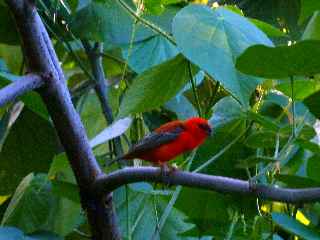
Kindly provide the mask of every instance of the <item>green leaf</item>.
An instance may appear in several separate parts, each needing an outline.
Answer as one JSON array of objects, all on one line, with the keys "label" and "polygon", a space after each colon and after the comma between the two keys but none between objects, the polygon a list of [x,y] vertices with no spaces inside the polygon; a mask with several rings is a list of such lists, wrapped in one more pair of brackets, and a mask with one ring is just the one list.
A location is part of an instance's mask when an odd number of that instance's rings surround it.
[{"label": "green leaf", "polygon": [[48,177],[50,180],[54,180],[61,181],[73,184],[76,184],[76,180],[73,172],[68,161],[67,157],[65,153],[61,153],[61,154],[55,156],[50,167],[50,169],[48,173]]},{"label": "green leaf", "polygon": [[[312,39],[315,40],[320,40],[320,11],[317,11],[313,14],[313,15],[305,29],[305,30],[302,36],[302,40]],[[320,10],[320,8],[318,9]]]},{"label": "green leaf", "polygon": [[3,217],[1,225],[11,226],[15,226],[27,233],[32,233],[36,231],[43,230],[47,230],[48,225],[52,224],[53,220],[53,214],[57,208],[57,198],[51,195],[50,194],[50,184],[47,179],[47,175],[39,175],[35,176],[32,174],[30,174],[24,178],[17,188],[15,193],[12,198],[10,203]]},{"label": "green leaf", "polygon": [[6,63],[8,67],[10,72],[15,74],[19,74],[23,60],[23,58],[21,48],[20,46],[11,45],[3,44],[0,43],[0,56]]},{"label": "green leaf", "polygon": [[[307,174],[310,178],[320,183],[320,178],[319,174],[320,168],[320,153],[314,155],[307,160],[307,169],[306,167]],[[319,187],[319,184],[318,185]]]},{"label": "green leaf", "polygon": [[162,13],[165,9],[165,8],[161,0],[160,1],[158,0],[144,0],[143,5],[144,3],[144,7],[146,11],[152,14],[156,14],[157,15]]},{"label": "green leaf", "polygon": [[310,16],[315,12],[313,11],[320,10],[320,2],[317,0],[301,0],[301,10],[299,19],[299,23],[301,24]]},{"label": "green leaf", "polygon": [[[240,196],[216,193],[209,191],[184,187],[181,192],[175,205],[177,209],[183,212],[187,215],[191,222],[195,223],[198,231],[198,236],[202,236],[206,234],[214,236],[214,239],[224,239],[231,223],[230,215],[231,215],[233,211],[240,211],[241,207],[246,209],[245,218],[249,218],[255,214],[253,199],[244,198]],[[243,233],[241,228],[236,227],[234,233],[235,235]]]},{"label": "green leaf", "polygon": [[[179,53],[175,46],[166,39],[159,35],[157,35],[150,38],[140,42],[134,44],[130,52],[129,60],[128,61],[128,65],[137,73],[141,73],[150,68],[166,61],[174,57]],[[123,53],[123,58],[128,59],[128,54],[130,46],[124,48]]]},{"label": "green leaf", "polygon": [[255,132],[248,136],[248,137],[245,143],[248,147],[255,148],[271,148],[275,147],[276,143],[276,133],[273,131],[257,131],[259,132]]},{"label": "green leaf", "polygon": [[266,163],[275,162],[277,160],[275,159],[270,157],[256,156],[251,156],[247,158],[242,160],[239,160],[238,165],[237,163],[236,167],[244,169],[254,167],[259,163],[264,162],[262,163]]},{"label": "green leaf", "polygon": [[34,233],[26,236],[24,239],[25,240],[63,240],[63,238],[53,233],[45,231],[41,231],[41,232]]},{"label": "green leaf", "polygon": [[313,74],[320,73],[320,63],[317,59],[320,53],[320,41],[312,40],[305,40],[289,46],[285,46],[271,47],[263,45],[256,45],[248,48],[238,57],[236,65],[237,69],[246,74],[268,78],[286,78],[292,76],[312,76]]},{"label": "green leaf", "polygon": [[118,118],[124,117],[129,115],[148,111],[159,107],[176,95],[180,89],[184,86],[189,79],[188,62],[180,54],[178,56],[155,67],[154,67],[139,75],[133,81],[125,95],[121,103]]},{"label": "green leaf", "polygon": [[275,212],[271,214],[272,216],[272,220],[283,229],[288,232],[295,235],[307,240],[315,240],[320,239],[320,234],[309,227],[304,225],[293,218],[285,214],[281,213],[275,213]]},{"label": "green leaf", "polygon": [[33,233],[37,231],[49,231],[57,233],[62,236],[64,236],[71,232],[83,219],[80,215],[81,208],[80,203],[76,203],[65,198],[62,198],[55,194],[58,190],[58,186],[53,187],[46,174],[39,174],[35,176],[30,174],[24,178],[17,188],[6,211],[2,220],[2,225],[16,226],[26,233]]},{"label": "green leaf", "polygon": [[[315,92],[320,90],[320,83],[318,78],[314,79],[311,79],[299,77],[294,79],[293,96],[296,101],[302,100],[311,95]],[[275,86],[275,88],[283,93],[287,96],[291,96],[291,84],[289,79],[284,80],[280,81],[280,83]]]},{"label": "green leaf", "polygon": [[319,119],[320,117],[320,100],[319,102],[320,96],[320,91],[318,91],[309,96],[305,99],[304,98],[303,103],[307,106],[310,111],[315,117]]},{"label": "green leaf", "polygon": [[0,194],[11,194],[23,177],[32,172],[44,172],[48,171],[51,162],[58,149],[58,145],[55,132],[50,122],[47,121],[40,117],[36,114],[25,108],[11,128],[0,154],[0,167],[1,171],[0,180],[1,183],[0,188]]},{"label": "green leaf", "polygon": [[258,123],[265,128],[269,130],[271,130],[277,132],[280,128],[279,124],[275,123],[276,122],[272,119],[266,116],[260,115],[262,114],[256,113],[254,112],[249,110],[247,113],[247,115],[248,119],[252,120]]},{"label": "green leaf", "polygon": [[[111,0],[107,0],[102,3],[92,2],[79,10],[73,17],[71,24],[71,28],[74,34],[79,38],[97,41],[101,42],[105,42],[107,47],[111,47],[114,45],[119,45],[128,44],[131,38],[131,34],[133,30],[134,20],[126,10],[117,2]],[[170,23],[177,10],[174,6],[166,9],[160,16],[144,15],[141,16],[165,29],[166,31],[170,32]],[[134,42],[143,40],[152,36],[156,35],[153,31],[139,23],[136,26]],[[130,1],[129,6],[134,10],[134,4]]]},{"label": "green leaf", "polygon": [[55,195],[66,198],[76,203],[80,203],[79,190],[78,186],[75,184],[74,184],[67,182],[56,180],[52,180],[51,182],[52,186],[52,190]]},{"label": "green leaf", "polygon": [[87,96],[84,96],[84,100],[83,98],[84,103],[82,107],[81,115],[81,119],[84,125],[87,132],[87,134],[89,138],[93,138],[94,137],[104,129],[106,128],[106,121],[102,112],[101,107],[99,100],[97,96],[94,92],[90,92]]},{"label": "green leaf", "polygon": [[317,144],[308,140],[302,139],[297,139],[295,142],[301,147],[310,151],[317,154],[320,154],[320,146]]},{"label": "green leaf", "polygon": [[246,115],[241,106],[235,99],[230,96],[228,96],[223,98],[216,103],[212,109],[212,116],[209,121],[215,129],[220,128],[232,122],[237,121],[241,121],[245,119]]},{"label": "green leaf", "polygon": [[[116,210],[123,236],[128,237],[128,220],[129,222],[131,239],[143,240],[144,239],[151,239],[152,236],[157,226],[159,220],[158,218],[162,215],[167,203],[160,194],[156,195],[146,193],[143,191],[134,191],[131,187],[127,188],[129,205],[126,202],[126,194],[125,187],[117,189],[114,193],[114,202],[116,205]],[[174,208],[173,208],[160,234],[158,232],[155,239],[178,240],[185,239],[178,236],[182,233],[192,228],[194,224],[186,223],[186,216],[181,212]]]},{"label": "green leaf", "polygon": [[283,37],[287,35],[284,32],[277,28],[272,25],[254,18],[249,18],[250,21],[257,27],[262,31],[268,36],[273,37]]},{"label": "green leaf", "polygon": [[197,115],[197,111],[196,110],[187,98],[182,95],[175,97],[169,101],[165,104],[165,108],[177,114],[178,119],[185,119],[196,116]]},{"label": "green leaf", "polygon": [[275,175],[275,179],[287,185],[286,186],[286,187],[293,188],[306,188],[315,187],[319,187],[320,182],[316,181],[313,179],[306,177],[299,176],[295,175],[283,174],[277,174],[279,175]]},{"label": "green leaf", "polygon": [[208,7],[196,5],[189,5],[181,10],[175,17],[173,21],[173,34],[182,53],[191,61],[210,74],[213,78],[221,83],[225,89],[231,92],[243,105],[247,107],[250,96],[252,92],[262,81],[260,79],[244,75],[237,71],[235,67],[235,59],[240,53],[248,47],[254,44],[264,44],[272,46],[272,42],[268,39],[264,33],[243,17],[239,15],[222,8],[220,8],[214,11]]}]

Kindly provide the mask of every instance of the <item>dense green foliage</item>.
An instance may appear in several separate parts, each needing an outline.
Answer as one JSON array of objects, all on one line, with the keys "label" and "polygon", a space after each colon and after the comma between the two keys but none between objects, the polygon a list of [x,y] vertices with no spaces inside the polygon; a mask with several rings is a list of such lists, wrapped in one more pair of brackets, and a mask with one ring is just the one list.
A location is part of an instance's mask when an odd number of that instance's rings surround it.
[{"label": "dense green foliage", "polygon": [[[191,4],[183,0],[146,0],[133,2],[129,0],[69,0],[63,1],[37,0],[38,10],[47,28],[64,71],[73,100],[85,126],[97,159],[107,173],[118,167],[105,167],[105,162],[114,156],[113,138],[120,135],[122,145],[125,150],[145,134],[167,121],[199,115],[208,119],[214,127],[214,134],[195,152],[178,157],[174,161],[181,169],[247,180],[255,176],[260,183],[282,187],[314,187],[320,185],[320,143],[315,126],[320,115],[320,5],[318,0],[281,0],[220,1],[221,6],[216,8],[201,4]],[[38,94],[32,91],[19,100],[0,109],[0,239],[28,239],[32,240],[85,239],[90,231],[80,204],[76,182],[54,131],[54,127]],[[295,205],[259,200],[245,196],[222,194],[182,187],[173,187],[136,183],[118,189],[114,194],[114,202],[123,239],[184,239],[276,239],[320,239],[320,203]],[[0,87],[5,86],[26,70],[17,32],[7,6],[0,0]],[[89,61],[81,41],[104,42],[103,65],[108,86],[107,95],[115,120],[112,126],[107,126],[99,101],[90,84],[92,77]]]}]

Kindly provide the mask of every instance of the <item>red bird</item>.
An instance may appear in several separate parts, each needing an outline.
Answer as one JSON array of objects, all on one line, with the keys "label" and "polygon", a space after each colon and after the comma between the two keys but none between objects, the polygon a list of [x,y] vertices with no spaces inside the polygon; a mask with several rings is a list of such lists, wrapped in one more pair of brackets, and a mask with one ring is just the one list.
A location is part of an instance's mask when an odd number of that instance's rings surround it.
[{"label": "red bird", "polygon": [[116,159],[132,159],[137,158],[151,162],[161,166],[166,166],[166,162],[167,162],[173,159],[177,156],[187,151],[189,151],[201,145],[211,133],[212,131],[211,127],[206,119],[194,117],[184,121],[178,120],[166,123],[147,135],[136,144],[124,155],[120,158]]}]

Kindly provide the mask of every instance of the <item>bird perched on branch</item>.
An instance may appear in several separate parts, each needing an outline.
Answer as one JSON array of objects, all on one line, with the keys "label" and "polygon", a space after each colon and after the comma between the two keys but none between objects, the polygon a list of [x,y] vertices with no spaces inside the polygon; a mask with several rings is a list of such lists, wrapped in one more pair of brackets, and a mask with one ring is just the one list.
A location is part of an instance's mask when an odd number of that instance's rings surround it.
[{"label": "bird perched on branch", "polygon": [[151,162],[162,167],[168,168],[167,167],[166,163],[182,153],[192,150],[202,144],[211,133],[212,129],[207,120],[199,117],[193,117],[184,121],[178,120],[169,122],[161,126],[150,133],[143,138],[136,144],[124,155],[110,162],[109,165],[118,160],[123,159],[134,159],[136,158]]}]

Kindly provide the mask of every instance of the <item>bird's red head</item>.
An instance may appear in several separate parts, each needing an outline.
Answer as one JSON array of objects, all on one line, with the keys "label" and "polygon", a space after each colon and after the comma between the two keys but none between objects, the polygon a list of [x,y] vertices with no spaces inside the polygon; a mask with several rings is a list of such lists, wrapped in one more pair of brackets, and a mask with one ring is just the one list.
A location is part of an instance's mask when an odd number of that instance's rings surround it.
[{"label": "bird's red head", "polygon": [[192,117],[194,118],[190,118],[185,121],[185,125],[188,130],[189,131],[196,136],[200,138],[205,138],[211,135],[212,131],[212,127],[211,127],[206,119],[198,117]]}]

